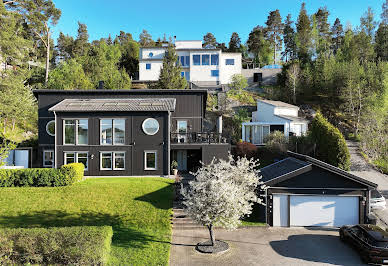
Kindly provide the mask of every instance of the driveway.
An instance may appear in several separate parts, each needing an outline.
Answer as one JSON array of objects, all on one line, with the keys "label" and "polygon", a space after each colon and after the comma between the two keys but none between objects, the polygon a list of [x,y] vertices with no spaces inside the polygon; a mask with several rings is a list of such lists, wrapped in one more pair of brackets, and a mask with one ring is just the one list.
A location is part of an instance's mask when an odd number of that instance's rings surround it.
[{"label": "driveway", "polygon": [[350,247],[339,240],[337,229],[289,228],[261,227],[252,227],[250,228],[243,228],[236,231],[227,231],[223,229],[216,229],[216,239],[227,241],[231,248],[225,253],[217,255],[211,255],[199,253],[195,249],[195,244],[204,241],[208,239],[208,233],[207,229],[180,230],[173,230],[171,253],[170,258],[170,265],[282,265],[363,265],[357,253]]}]

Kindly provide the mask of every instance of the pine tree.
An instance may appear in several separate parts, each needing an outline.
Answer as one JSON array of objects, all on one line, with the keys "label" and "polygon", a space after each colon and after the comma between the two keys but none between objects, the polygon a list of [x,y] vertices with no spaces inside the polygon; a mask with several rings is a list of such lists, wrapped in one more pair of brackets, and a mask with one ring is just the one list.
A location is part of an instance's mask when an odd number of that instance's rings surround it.
[{"label": "pine tree", "polygon": [[339,50],[343,42],[344,34],[343,27],[341,23],[339,18],[336,18],[336,19],[331,29],[332,37],[332,50],[334,55],[336,55],[338,50]]},{"label": "pine tree", "polygon": [[328,23],[328,19],[329,13],[325,6],[323,9],[321,6],[315,14],[316,21],[318,33],[318,39],[317,52],[319,55],[323,55],[328,56],[330,44],[330,24]]},{"label": "pine tree", "polygon": [[265,65],[269,63],[270,61],[271,55],[271,51],[270,44],[265,38],[264,28],[261,26],[256,26],[250,33],[247,42],[248,47],[248,51],[254,54],[255,60],[255,61],[261,65]]},{"label": "pine tree", "polygon": [[240,51],[241,41],[240,37],[239,37],[238,33],[234,32],[233,32],[230,39],[229,46],[229,52],[238,52]]},{"label": "pine tree", "polygon": [[373,41],[374,33],[375,29],[377,25],[377,23],[374,19],[374,13],[371,7],[368,7],[368,9],[360,19],[360,23],[362,31],[365,32]]},{"label": "pine tree", "polygon": [[78,22],[78,32],[77,37],[74,42],[73,53],[73,57],[82,56],[83,56],[87,53],[90,48],[89,39],[89,35],[88,33],[86,24],[84,24],[80,22]]},{"label": "pine tree", "polygon": [[298,18],[297,25],[297,29],[296,40],[298,57],[301,63],[304,64],[308,63],[310,60],[311,39],[311,30],[312,32],[311,22],[307,14],[306,8],[305,7],[305,3],[302,3],[301,9]]},{"label": "pine tree", "polygon": [[273,61],[275,65],[276,63],[276,58],[277,52],[282,50],[282,40],[281,38],[283,30],[283,26],[282,19],[280,13],[278,9],[274,10],[276,11],[271,11],[267,19],[266,23],[266,27],[265,31],[267,39],[270,41],[273,51]]},{"label": "pine tree", "polygon": [[139,37],[139,42],[140,46],[145,47],[149,47],[154,45],[155,44],[153,40],[152,41],[152,36],[149,34],[147,30],[143,29],[143,30]]},{"label": "pine tree", "polygon": [[159,89],[184,89],[187,87],[187,83],[184,77],[181,76],[181,67],[176,64],[178,59],[174,46],[170,44],[166,52],[165,56],[163,60],[163,65],[160,74],[158,84]]},{"label": "pine tree", "polygon": [[380,23],[378,30],[376,32],[375,43],[375,47],[376,55],[378,60],[387,61],[388,61],[388,24]]},{"label": "pine tree", "polygon": [[217,44],[217,43],[216,39],[212,33],[207,33],[203,38],[203,42],[202,46],[205,48],[216,48]]},{"label": "pine tree", "polygon": [[283,36],[284,46],[285,46],[284,51],[282,54],[286,61],[295,59],[297,54],[296,49],[295,37],[296,37],[294,28],[292,27],[293,22],[291,19],[291,14],[288,14],[288,15],[284,24],[283,32]]},{"label": "pine tree", "polygon": [[60,60],[67,60],[73,57],[73,54],[74,40],[72,36],[66,35],[61,32],[60,31],[57,41],[56,49],[57,53],[57,57],[58,56]]}]

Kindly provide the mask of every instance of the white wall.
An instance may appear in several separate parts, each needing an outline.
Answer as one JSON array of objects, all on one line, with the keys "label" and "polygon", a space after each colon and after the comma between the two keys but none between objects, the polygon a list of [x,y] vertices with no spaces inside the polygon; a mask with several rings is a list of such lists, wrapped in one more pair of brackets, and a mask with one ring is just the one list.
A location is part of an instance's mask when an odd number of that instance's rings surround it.
[{"label": "white wall", "polygon": [[259,101],[257,103],[257,111],[252,113],[252,122],[256,122],[275,123],[284,123],[289,120],[274,115],[274,111],[275,107],[272,105]]},{"label": "white wall", "polygon": [[[231,79],[233,75],[237,74],[241,74],[242,66],[241,57],[241,53],[221,53],[220,60],[220,68],[221,66],[220,75],[220,80],[221,84],[227,84],[231,82]],[[226,59],[234,59],[234,65],[226,65]]]},{"label": "white wall", "polygon": [[[220,51],[213,51],[205,50],[203,51],[190,51],[190,78],[192,82],[197,82],[195,81],[204,82],[216,82],[220,81],[220,76],[218,77],[212,77],[211,74],[211,70],[219,70],[221,76],[221,72],[220,65],[211,65],[211,55],[214,54],[218,54],[219,56],[219,64],[220,62]],[[193,59],[193,55],[200,55],[201,57],[201,65],[194,65]],[[203,55],[208,53],[209,57],[209,65],[202,65],[202,55]]]},{"label": "white wall", "polygon": [[[151,59],[149,58],[156,59],[163,59],[165,54],[166,48],[158,47],[156,47],[151,48],[141,48],[140,51],[140,58],[138,59]],[[150,53],[153,53],[153,56],[151,57],[150,58]]]},{"label": "white wall", "polygon": [[298,112],[299,108],[295,108],[279,107],[275,107],[274,114],[279,115],[291,116],[298,117]]},{"label": "white wall", "polygon": [[192,40],[190,41],[175,41],[175,45],[176,49],[183,49],[196,48],[194,49],[202,48],[202,40]]},{"label": "white wall", "polygon": [[[150,60],[146,60],[144,61],[140,61],[139,64],[139,80],[150,81],[155,81],[159,79],[160,69],[161,71],[163,61],[162,60],[158,61]],[[150,70],[146,69],[146,64],[149,64],[147,63],[151,64],[151,68]]]}]

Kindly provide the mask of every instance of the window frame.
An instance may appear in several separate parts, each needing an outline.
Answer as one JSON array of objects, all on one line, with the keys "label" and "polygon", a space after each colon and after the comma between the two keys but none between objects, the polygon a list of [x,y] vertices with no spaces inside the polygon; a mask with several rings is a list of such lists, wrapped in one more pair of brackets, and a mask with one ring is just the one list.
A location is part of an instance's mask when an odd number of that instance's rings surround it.
[{"label": "window frame", "polygon": [[[215,65],[218,66],[219,64],[219,54],[211,54],[211,58],[210,62],[211,60],[211,65]],[[217,61],[215,62],[213,64],[213,61],[215,61],[215,57],[217,58]]]},{"label": "window frame", "polygon": [[219,77],[219,70],[211,70],[211,76],[214,77]]},{"label": "window frame", "polygon": [[[201,55],[199,54],[193,54],[193,65],[196,66],[200,66],[201,64]],[[198,57],[198,63],[196,63],[194,57]]]},{"label": "window frame", "polygon": [[152,63],[146,63],[146,68],[144,69],[149,70],[151,70],[152,69],[151,64]]},{"label": "window frame", "polygon": [[[225,65],[235,65],[235,59],[233,58],[228,58],[230,59],[225,59]],[[232,61],[234,63],[230,64],[232,63],[228,63],[228,61]]]},{"label": "window frame", "polygon": [[79,163],[78,160],[78,154],[81,153],[85,153],[86,155],[86,165],[84,169],[84,171],[88,171],[89,159],[89,152],[87,151],[63,151],[64,164],[62,165],[66,165],[69,163],[66,163],[67,159],[67,154],[74,154],[74,163]]},{"label": "window frame", "polygon": [[[53,150],[43,150],[43,167],[46,168],[54,168],[55,162],[55,151]],[[52,165],[46,165],[45,162],[46,162],[45,157],[45,153],[47,152],[51,152],[53,155]]]},{"label": "window frame", "polygon": [[[100,145],[105,146],[121,146],[125,145],[126,135],[126,119],[124,118],[99,118],[99,126],[100,128],[99,133],[99,137]],[[102,131],[102,120],[110,120],[111,122],[112,139],[112,143],[111,144],[107,143],[102,143],[102,137],[101,139]],[[124,122],[124,143],[116,143],[115,138],[115,132],[114,127],[115,125],[114,120],[123,120]]]},{"label": "window frame", "polygon": [[[125,171],[126,169],[126,151],[100,151],[100,170],[105,171]],[[103,157],[102,155],[103,153],[108,154],[110,154],[111,163],[111,167],[109,168],[103,168],[102,165]],[[124,154],[123,159],[124,164],[124,168],[116,168],[115,165],[116,155],[119,159],[121,156],[117,156],[116,153],[120,153]]]},{"label": "window frame", "polygon": [[[145,150],[144,153],[144,170],[147,171],[156,171],[158,169],[157,158],[158,158],[157,154],[157,150]],[[155,154],[155,167],[153,168],[147,167],[147,154]]]},{"label": "window frame", "polygon": [[[105,151],[100,151],[100,170],[113,170],[113,152]],[[102,167],[103,155],[104,153],[109,154],[110,154],[111,163],[111,167],[109,168],[104,168]]]},{"label": "window frame", "polygon": [[[145,134],[149,136],[153,136],[157,134],[158,133],[160,129],[160,125],[159,121],[156,118],[150,117],[146,118],[142,123],[142,129]],[[152,119],[155,120],[158,124],[158,128],[156,132],[153,134],[151,134],[147,133],[144,127],[145,123],[150,120]]]},{"label": "window frame", "polygon": [[[210,54],[202,54],[201,58],[202,64],[200,65],[209,66],[210,64]],[[204,57],[207,57],[208,59],[207,64],[204,64]]]},{"label": "window frame", "polygon": [[49,125],[49,124],[54,123],[54,131],[57,131],[56,130],[56,127],[55,120],[51,120],[47,122],[46,127],[46,133],[50,136],[56,137],[55,136],[55,134],[57,132],[53,132],[55,133],[54,134],[50,133],[48,129]]},{"label": "window frame", "polygon": [[[113,152],[113,162],[112,160],[113,166],[113,170],[124,171],[126,168],[126,162],[125,164],[126,158],[126,152],[124,151],[115,151],[117,152]],[[116,153],[122,153],[124,154],[123,158],[124,166],[123,168],[117,168],[115,167],[116,155],[117,157],[121,157],[122,156],[117,156]]]},{"label": "window frame", "polygon": [[[63,135],[62,138],[62,142],[64,146],[85,146],[89,145],[89,119],[87,118],[67,118],[63,119],[63,127],[62,131]],[[70,143],[65,143],[66,138],[65,131],[66,121],[70,121],[71,120],[75,121],[74,127],[75,133],[75,139],[74,144]],[[86,120],[87,126],[87,143],[85,144],[79,144],[78,137],[79,136],[78,131],[79,120]]]}]

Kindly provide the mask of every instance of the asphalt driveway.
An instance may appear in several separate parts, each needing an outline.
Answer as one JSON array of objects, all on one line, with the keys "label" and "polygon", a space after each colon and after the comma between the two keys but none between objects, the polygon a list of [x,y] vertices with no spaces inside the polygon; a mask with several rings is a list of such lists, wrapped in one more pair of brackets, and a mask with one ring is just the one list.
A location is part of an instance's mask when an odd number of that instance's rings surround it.
[{"label": "asphalt driveway", "polygon": [[239,229],[236,231],[227,231],[222,229],[216,230],[216,239],[227,241],[232,248],[224,254],[216,255],[210,255],[198,253],[195,249],[195,244],[208,239],[208,231],[205,229],[181,230],[173,230],[172,243],[170,259],[170,265],[278,265],[363,265],[357,253],[351,248],[339,240],[337,229],[291,228],[257,227]]}]

